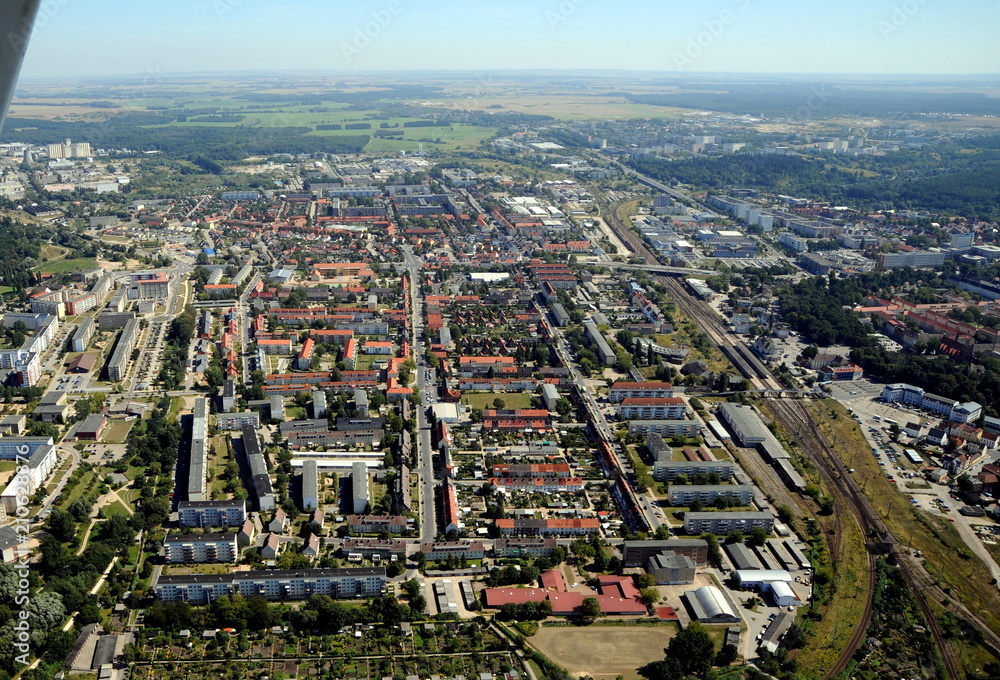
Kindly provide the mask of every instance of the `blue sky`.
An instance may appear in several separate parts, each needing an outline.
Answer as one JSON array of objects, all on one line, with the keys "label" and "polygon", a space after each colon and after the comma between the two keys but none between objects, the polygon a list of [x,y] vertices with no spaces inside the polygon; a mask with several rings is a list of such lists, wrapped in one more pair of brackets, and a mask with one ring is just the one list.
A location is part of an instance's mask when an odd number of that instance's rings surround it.
[{"label": "blue sky", "polygon": [[1000,44],[993,35],[1000,24],[1000,1],[991,0],[579,0],[289,0],[286,6],[270,0],[172,0],[165,2],[106,0],[45,0],[21,75],[26,78],[186,72],[320,69],[325,70],[628,69],[669,72],[940,74],[1000,73]]}]

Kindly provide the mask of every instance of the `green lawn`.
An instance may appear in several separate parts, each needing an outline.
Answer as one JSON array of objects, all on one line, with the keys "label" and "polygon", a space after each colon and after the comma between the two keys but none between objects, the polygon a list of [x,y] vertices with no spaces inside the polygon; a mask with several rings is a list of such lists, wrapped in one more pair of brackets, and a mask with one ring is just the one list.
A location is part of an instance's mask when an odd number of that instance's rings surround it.
[{"label": "green lawn", "polygon": [[97,262],[96,258],[76,258],[78,259],[61,260],[54,262],[45,263],[35,268],[40,273],[50,273],[55,274],[68,273],[72,273],[78,270],[91,270],[97,268]]},{"label": "green lawn", "polygon": [[13,287],[5,286],[0,286],[0,295],[3,295],[14,292],[15,289]]},{"label": "green lawn", "polygon": [[465,393],[462,398],[462,403],[472,408],[483,409],[495,409],[494,402],[498,398],[503,400],[505,409],[526,409],[531,408],[531,402],[532,396],[527,393],[502,393],[504,394],[489,392],[491,393]]},{"label": "green lawn", "polygon": [[116,500],[115,502],[104,507],[105,514],[109,517],[118,515],[121,516],[128,517],[130,516],[128,511],[120,501]]},{"label": "green lawn", "polygon": [[121,443],[125,442],[128,434],[132,426],[135,421],[129,421],[118,420],[110,422],[102,437],[102,442],[108,442]]}]

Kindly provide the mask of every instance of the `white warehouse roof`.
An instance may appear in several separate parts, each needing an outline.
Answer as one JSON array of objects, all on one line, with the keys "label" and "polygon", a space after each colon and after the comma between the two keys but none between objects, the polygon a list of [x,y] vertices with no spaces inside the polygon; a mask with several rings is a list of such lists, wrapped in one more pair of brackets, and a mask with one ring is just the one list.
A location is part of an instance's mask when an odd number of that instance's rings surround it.
[{"label": "white warehouse roof", "polygon": [[704,586],[694,592],[705,613],[710,619],[720,615],[727,615],[739,619],[739,615],[732,607],[719,589],[714,586]]},{"label": "white warehouse roof", "polygon": [[737,579],[744,588],[749,584],[759,585],[765,583],[770,583],[779,582],[790,583],[792,579],[788,571],[782,570],[737,570],[735,573]]}]

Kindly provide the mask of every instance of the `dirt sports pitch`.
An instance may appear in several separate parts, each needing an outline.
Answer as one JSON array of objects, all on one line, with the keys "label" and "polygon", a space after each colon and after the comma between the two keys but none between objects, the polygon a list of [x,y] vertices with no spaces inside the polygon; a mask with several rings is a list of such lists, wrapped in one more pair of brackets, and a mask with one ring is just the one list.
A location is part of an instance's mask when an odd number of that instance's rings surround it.
[{"label": "dirt sports pitch", "polygon": [[570,627],[543,627],[529,639],[530,644],[556,664],[575,675],[590,675],[596,678],[607,676],[612,678],[620,674],[627,678],[638,678],[637,669],[651,662],[663,659],[665,649],[676,632],[675,626],[594,626],[582,628]]}]

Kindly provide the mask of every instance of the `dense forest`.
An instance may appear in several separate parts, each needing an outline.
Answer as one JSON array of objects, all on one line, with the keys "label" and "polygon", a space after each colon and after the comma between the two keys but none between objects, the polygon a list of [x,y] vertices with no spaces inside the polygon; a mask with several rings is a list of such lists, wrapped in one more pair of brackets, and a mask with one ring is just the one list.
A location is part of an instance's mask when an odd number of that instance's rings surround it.
[{"label": "dense forest", "polygon": [[233,127],[205,126],[149,127],[171,123],[176,119],[160,112],[116,116],[102,123],[72,123],[26,119],[8,119],[6,136],[9,140],[33,144],[46,144],[55,139],[86,139],[96,148],[125,148],[141,151],[158,151],[171,158],[184,158],[201,155],[220,161],[236,161],[254,155],[325,153],[335,154],[360,152],[370,141],[370,135],[333,136],[329,137],[310,135],[313,129],[306,127]]},{"label": "dense forest", "polygon": [[683,90],[677,94],[627,95],[628,99],[636,103],[658,106],[687,108],[774,117],[794,117],[798,118],[850,116],[879,117],[933,113],[950,113],[974,115],[1000,115],[1000,100],[982,94],[918,92],[883,88],[877,85],[871,88],[852,88],[811,82],[768,85],[762,84],[684,83]]},{"label": "dense forest", "polygon": [[0,285],[14,288],[17,292],[31,286],[33,277],[30,267],[39,262],[42,243],[51,235],[47,229],[33,225],[29,225],[13,220],[8,216],[0,216]]},{"label": "dense forest", "polygon": [[[850,205],[858,209],[922,209],[964,216],[973,219],[1000,219],[1000,136],[989,136],[957,143],[935,144],[919,150],[906,150],[867,158],[745,153],[675,160],[647,157],[630,159],[629,163],[635,170],[666,183],[688,185],[707,190],[724,191],[734,188],[752,188],[763,192],[815,197],[834,203]],[[866,178],[859,171],[878,174]]]}]

